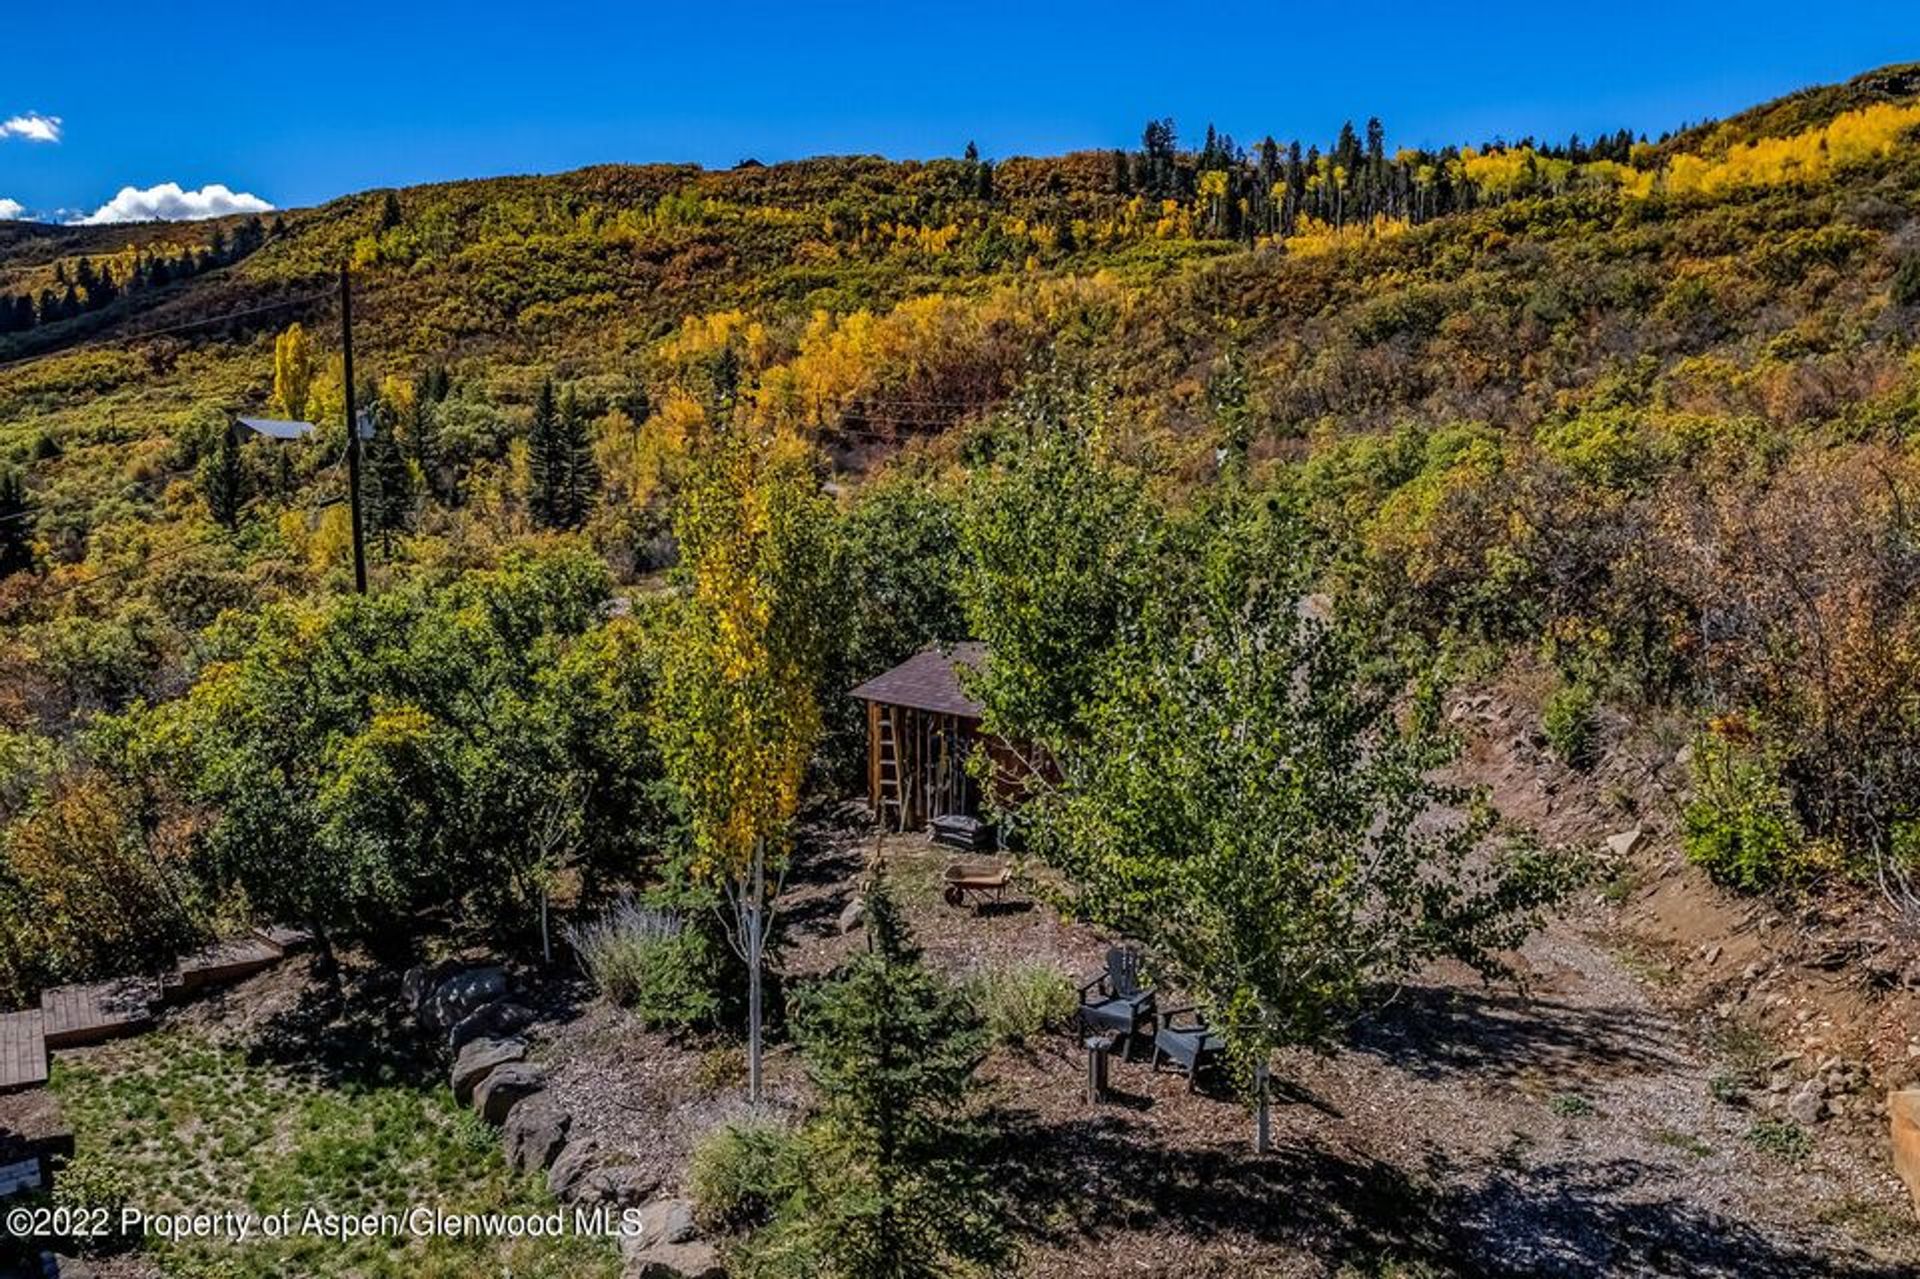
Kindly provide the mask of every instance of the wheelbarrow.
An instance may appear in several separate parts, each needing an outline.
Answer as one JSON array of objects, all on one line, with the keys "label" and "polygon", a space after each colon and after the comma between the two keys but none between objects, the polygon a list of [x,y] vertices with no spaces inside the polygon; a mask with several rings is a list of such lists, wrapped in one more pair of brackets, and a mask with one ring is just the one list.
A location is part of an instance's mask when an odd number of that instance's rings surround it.
[{"label": "wheelbarrow", "polygon": [[944,884],[943,898],[949,906],[959,908],[971,901],[976,910],[989,901],[996,904],[1003,902],[1005,890],[1011,881],[1011,869],[1005,866],[976,863],[954,863],[946,868],[943,876]]}]

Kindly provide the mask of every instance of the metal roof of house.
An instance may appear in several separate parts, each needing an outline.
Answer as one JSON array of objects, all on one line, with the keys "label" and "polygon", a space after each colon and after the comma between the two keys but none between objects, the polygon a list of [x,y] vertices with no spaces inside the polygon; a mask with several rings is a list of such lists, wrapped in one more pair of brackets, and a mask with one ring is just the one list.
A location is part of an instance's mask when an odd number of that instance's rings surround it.
[{"label": "metal roof of house", "polygon": [[302,421],[292,421],[242,416],[237,419],[240,424],[263,436],[279,440],[291,440],[304,438],[310,435],[317,429],[314,424]]},{"label": "metal roof of house", "polygon": [[938,647],[926,649],[899,665],[852,690],[852,697],[864,700],[926,711],[979,718],[985,709],[963,691],[957,673],[957,666],[979,669],[987,658],[986,646],[978,642],[962,642],[943,652]]},{"label": "metal roof of house", "polygon": [[[318,429],[312,422],[294,421],[242,416],[235,419],[238,423],[268,438],[285,441],[305,438],[315,433]],[[363,440],[372,440],[376,433],[376,427],[371,413],[364,411],[359,414],[360,435]]]}]

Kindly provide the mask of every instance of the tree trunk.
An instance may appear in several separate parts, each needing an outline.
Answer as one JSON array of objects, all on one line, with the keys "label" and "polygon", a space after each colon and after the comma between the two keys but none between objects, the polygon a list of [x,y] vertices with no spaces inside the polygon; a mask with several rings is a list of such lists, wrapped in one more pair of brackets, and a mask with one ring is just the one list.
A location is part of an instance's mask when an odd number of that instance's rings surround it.
[{"label": "tree trunk", "polygon": [[1268,1065],[1263,1061],[1255,1069],[1256,1106],[1254,1148],[1257,1154],[1268,1154],[1271,1149],[1268,1073]]},{"label": "tree trunk", "polygon": [[750,1103],[757,1108],[762,1100],[762,965],[765,927],[764,878],[765,869],[763,845],[757,844],[753,855],[752,882],[746,913],[746,944],[749,978],[748,1075]]},{"label": "tree trunk", "polygon": [[324,981],[328,996],[337,1003],[343,996],[341,970],[331,937],[323,925],[309,921],[309,931],[314,939],[315,955],[310,970]]}]

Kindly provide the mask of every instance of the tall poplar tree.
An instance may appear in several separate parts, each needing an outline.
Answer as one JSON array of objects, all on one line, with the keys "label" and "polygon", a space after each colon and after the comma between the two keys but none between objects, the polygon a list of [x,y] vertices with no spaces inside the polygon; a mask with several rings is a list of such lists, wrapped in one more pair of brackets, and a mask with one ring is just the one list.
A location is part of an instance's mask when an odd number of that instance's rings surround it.
[{"label": "tall poplar tree", "polygon": [[302,326],[296,321],[275,340],[273,407],[276,414],[288,419],[298,420],[303,419],[314,374],[314,361],[310,342]]},{"label": "tall poplar tree", "polygon": [[821,491],[810,448],[793,436],[771,437],[730,423],[696,443],[688,484],[675,515],[682,589],[669,607],[656,726],[669,775],[681,793],[693,837],[695,872],[718,886],[731,908],[730,939],[748,968],[749,1091],[756,1105],[761,1097],[762,985],[772,905],[786,861],[807,764],[822,730],[817,694],[824,660],[827,600],[831,578],[831,505]]}]

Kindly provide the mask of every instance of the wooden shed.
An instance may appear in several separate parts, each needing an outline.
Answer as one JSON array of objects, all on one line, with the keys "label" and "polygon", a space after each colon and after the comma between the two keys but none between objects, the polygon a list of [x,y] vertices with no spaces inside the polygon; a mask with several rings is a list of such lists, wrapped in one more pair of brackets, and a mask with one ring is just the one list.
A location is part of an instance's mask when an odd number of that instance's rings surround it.
[{"label": "wooden shed", "polygon": [[980,786],[966,765],[983,736],[981,728],[982,707],[967,695],[960,683],[959,668],[978,668],[987,656],[983,644],[968,642],[944,649],[931,647],[853,690],[851,695],[867,703],[870,802],[877,817],[899,829],[917,829],[945,816],[977,817],[980,807]]}]

